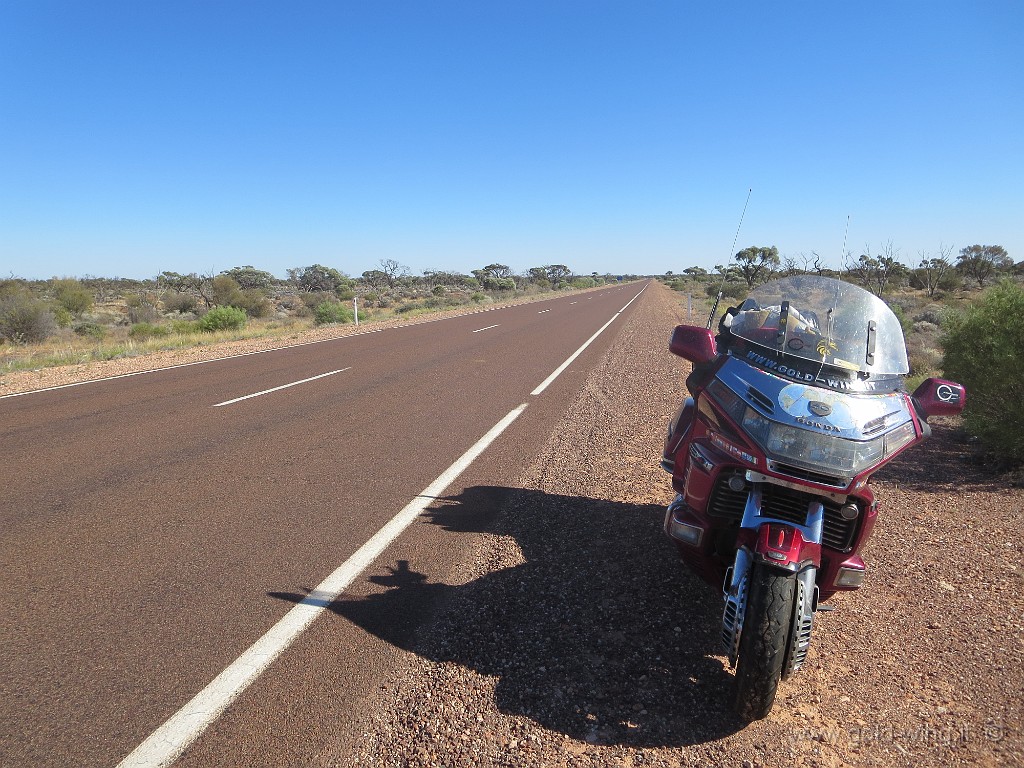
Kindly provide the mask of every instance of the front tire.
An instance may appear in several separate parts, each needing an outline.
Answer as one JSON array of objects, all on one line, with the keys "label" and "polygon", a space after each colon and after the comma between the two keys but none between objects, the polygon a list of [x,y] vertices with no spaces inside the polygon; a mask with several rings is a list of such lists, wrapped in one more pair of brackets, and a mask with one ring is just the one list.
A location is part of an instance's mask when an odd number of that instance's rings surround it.
[{"label": "front tire", "polygon": [[751,568],[747,603],[737,657],[735,712],[747,722],[765,717],[771,710],[783,671],[792,630],[796,584],[795,576],[775,572],[762,563],[755,563]]}]

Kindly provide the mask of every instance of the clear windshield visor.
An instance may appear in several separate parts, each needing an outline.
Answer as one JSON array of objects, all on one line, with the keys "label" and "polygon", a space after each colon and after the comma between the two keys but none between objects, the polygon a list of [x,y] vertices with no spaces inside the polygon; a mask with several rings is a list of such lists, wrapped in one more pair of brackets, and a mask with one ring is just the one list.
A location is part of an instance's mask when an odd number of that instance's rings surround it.
[{"label": "clear windshield visor", "polygon": [[828,278],[804,275],[769,282],[752,291],[733,320],[730,330],[734,335],[779,353],[850,370],[879,374],[906,374],[909,370],[903,333],[898,319],[881,299],[855,285]]}]

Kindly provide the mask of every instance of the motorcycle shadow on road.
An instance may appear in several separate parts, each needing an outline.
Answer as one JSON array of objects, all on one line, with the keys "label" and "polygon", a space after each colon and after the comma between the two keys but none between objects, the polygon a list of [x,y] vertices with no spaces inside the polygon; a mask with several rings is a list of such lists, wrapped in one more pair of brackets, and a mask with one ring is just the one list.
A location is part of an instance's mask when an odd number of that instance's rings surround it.
[{"label": "motorcycle shadow on road", "polygon": [[[406,561],[397,562],[390,575],[370,577],[386,590],[360,599],[339,598],[329,609],[390,643],[436,662],[454,663],[497,679],[496,704],[504,713],[527,716],[546,728],[589,743],[640,746],[681,746],[719,739],[744,727],[730,712],[732,678],[719,655],[720,597],[685,570],[661,529],[664,508],[518,489],[473,487],[425,513],[430,522],[456,532],[479,531],[499,535],[498,552],[521,550],[519,564],[493,570],[461,586],[432,583]],[[437,618],[410,632],[409,622],[398,620],[415,606],[438,605]],[[500,499],[500,512],[492,514],[496,499]],[[274,597],[298,598],[276,592]]]}]

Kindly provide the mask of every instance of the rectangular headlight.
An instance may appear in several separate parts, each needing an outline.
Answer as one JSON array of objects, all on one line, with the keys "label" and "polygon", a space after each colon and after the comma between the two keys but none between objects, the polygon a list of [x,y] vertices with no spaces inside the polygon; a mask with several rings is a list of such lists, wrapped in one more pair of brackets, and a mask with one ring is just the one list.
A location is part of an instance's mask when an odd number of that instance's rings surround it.
[{"label": "rectangular headlight", "polygon": [[884,441],[882,437],[867,441],[855,441],[780,424],[772,423],[765,446],[770,455],[794,462],[850,474],[855,474],[881,460],[884,449]]}]

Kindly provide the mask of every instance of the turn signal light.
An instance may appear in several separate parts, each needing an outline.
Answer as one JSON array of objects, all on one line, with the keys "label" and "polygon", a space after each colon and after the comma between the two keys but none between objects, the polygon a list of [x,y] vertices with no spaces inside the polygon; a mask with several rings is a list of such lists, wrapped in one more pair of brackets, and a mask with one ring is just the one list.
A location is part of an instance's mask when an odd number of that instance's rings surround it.
[{"label": "turn signal light", "polygon": [[703,533],[703,528],[678,521],[673,519],[670,524],[670,535],[675,539],[692,546],[698,546],[701,541]]},{"label": "turn signal light", "polygon": [[844,567],[840,567],[835,580],[835,586],[839,587],[854,588],[858,588],[862,585],[865,575],[865,570]]}]

